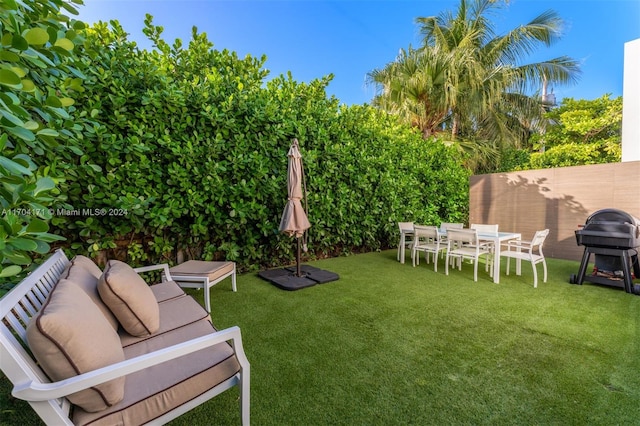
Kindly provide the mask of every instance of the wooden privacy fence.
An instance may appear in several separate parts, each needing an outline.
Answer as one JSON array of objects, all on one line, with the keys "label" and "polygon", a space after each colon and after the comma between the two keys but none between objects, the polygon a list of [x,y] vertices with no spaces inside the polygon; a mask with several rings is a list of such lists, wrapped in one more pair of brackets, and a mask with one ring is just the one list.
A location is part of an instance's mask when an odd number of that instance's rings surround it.
[{"label": "wooden privacy fence", "polygon": [[613,208],[622,210],[640,219],[640,161],[627,162],[490,174],[471,176],[470,181],[470,190],[469,223],[497,223],[501,231],[521,232],[523,239],[530,239],[537,230],[549,228],[550,232],[543,249],[547,257],[580,261],[584,248],[577,245],[574,232],[579,225],[583,225],[590,214],[604,208]]}]

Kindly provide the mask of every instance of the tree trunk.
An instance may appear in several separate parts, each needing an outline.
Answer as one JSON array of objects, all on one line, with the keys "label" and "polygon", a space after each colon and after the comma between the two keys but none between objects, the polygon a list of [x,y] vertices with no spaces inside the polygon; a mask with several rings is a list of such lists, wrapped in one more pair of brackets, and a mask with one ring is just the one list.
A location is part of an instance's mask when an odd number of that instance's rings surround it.
[{"label": "tree trunk", "polygon": [[459,132],[459,120],[456,114],[453,118],[452,125],[451,136],[452,140],[456,140],[458,132]]}]

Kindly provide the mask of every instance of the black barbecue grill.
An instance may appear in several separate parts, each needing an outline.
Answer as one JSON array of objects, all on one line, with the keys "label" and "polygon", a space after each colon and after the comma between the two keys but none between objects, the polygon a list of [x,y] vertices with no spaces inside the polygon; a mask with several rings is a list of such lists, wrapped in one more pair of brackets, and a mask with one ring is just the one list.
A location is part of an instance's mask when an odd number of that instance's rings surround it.
[{"label": "black barbecue grill", "polygon": [[[575,231],[577,244],[585,247],[583,256],[578,275],[571,275],[570,282],[574,284],[580,284],[584,281],[624,288],[627,293],[640,294],[640,285],[633,285],[634,272],[636,277],[640,277],[640,265],[638,261],[638,253],[640,249],[640,220],[623,211],[614,209],[603,209],[591,214],[582,228]],[[595,266],[592,275],[585,276],[591,253],[595,254]]]}]

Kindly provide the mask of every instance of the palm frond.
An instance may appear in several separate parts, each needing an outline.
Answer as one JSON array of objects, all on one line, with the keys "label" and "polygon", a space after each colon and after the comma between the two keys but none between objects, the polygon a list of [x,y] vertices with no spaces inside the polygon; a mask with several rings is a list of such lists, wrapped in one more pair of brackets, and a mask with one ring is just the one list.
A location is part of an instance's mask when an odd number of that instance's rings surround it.
[{"label": "palm frond", "polygon": [[473,141],[483,148],[473,154],[478,156],[478,165],[495,157],[485,154],[487,144],[494,147],[507,144],[518,146],[525,142],[530,134],[544,125],[544,109],[540,99],[535,95],[544,82],[556,84],[573,84],[581,74],[578,62],[566,56],[536,63],[526,63],[526,59],[538,49],[552,44],[562,36],[563,22],[555,11],[548,10],[503,35],[497,35],[490,15],[508,4],[509,0],[460,0],[456,11],[445,11],[436,16],[416,18],[422,38],[422,45],[416,49],[402,50],[397,59],[380,70],[374,70],[369,77],[378,88],[375,104],[402,117],[409,123],[420,128],[425,136],[447,128],[450,134],[449,139],[463,147]]}]

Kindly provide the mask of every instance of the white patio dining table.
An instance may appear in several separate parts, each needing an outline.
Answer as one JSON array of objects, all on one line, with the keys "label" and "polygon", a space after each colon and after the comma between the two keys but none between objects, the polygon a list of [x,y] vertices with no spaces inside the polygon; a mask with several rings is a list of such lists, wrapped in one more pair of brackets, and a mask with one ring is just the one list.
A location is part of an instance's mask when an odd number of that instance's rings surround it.
[{"label": "white patio dining table", "polygon": [[[495,251],[494,249],[493,270],[493,280],[495,284],[499,283],[500,275],[500,256],[501,244],[510,240],[521,240],[521,234],[519,233],[508,232],[488,233],[482,233],[478,232],[478,239],[481,241],[490,241],[494,243]],[[520,276],[521,270],[521,263],[518,258],[516,262],[516,274]]]},{"label": "white patio dining table", "polygon": [[[508,232],[488,233],[478,232],[478,239],[481,241],[489,241],[494,243],[495,249],[493,264],[493,280],[495,284],[499,283],[500,275],[500,256],[501,244],[507,241],[514,240],[521,240],[521,233]],[[521,270],[521,263],[518,259],[516,262],[516,274],[520,276]],[[441,236],[446,236],[446,230],[442,229],[438,229]]]}]

